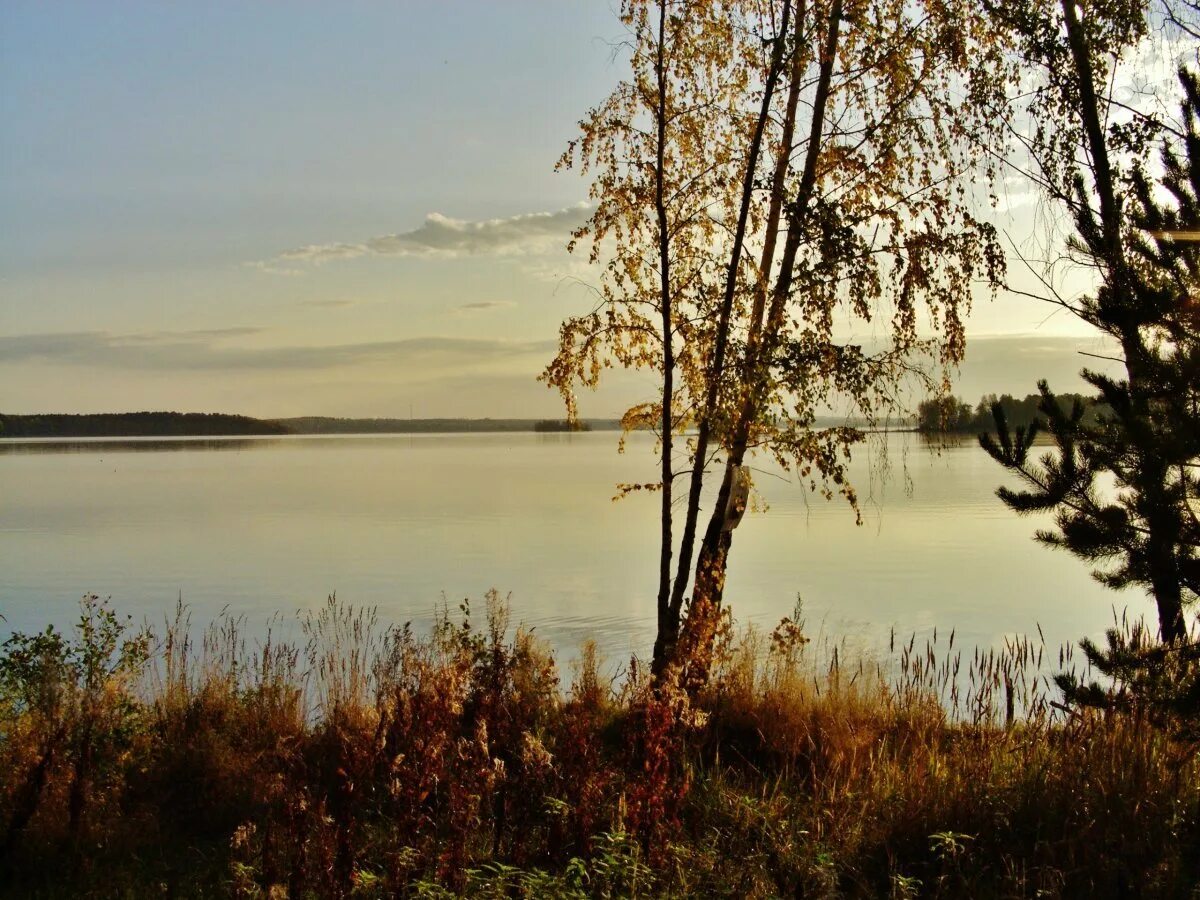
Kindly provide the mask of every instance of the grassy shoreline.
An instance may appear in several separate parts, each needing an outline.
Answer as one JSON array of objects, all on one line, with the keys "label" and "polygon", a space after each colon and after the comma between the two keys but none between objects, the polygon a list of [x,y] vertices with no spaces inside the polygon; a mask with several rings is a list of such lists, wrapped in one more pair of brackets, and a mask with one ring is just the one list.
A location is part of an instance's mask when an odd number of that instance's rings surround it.
[{"label": "grassy shoreline", "polygon": [[504,601],[493,591],[484,610],[445,611],[425,638],[334,601],[301,621],[301,642],[248,645],[236,620],[219,620],[194,641],[184,612],[158,635],[135,631],[95,598],[87,598],[77,633],[13,636],[0,655],[0,893],[7,896],[456,896],[1189,897],[1200,880],[1200,767],[1194,746],[1183,745],[1135,714],[1101,714],[1061,709],[1047,678],[1056,668],[1028,643],[972,657],[952,647],[897,645],[893,661],[848,660],[809,645],[800,622],[785,619],[771,635],[725,625],[708,687],[695,696],[651,686],[636,660],[612,678],[588,645],[570,671],[560,672],[551,653],[528,632],[511,626]]}]

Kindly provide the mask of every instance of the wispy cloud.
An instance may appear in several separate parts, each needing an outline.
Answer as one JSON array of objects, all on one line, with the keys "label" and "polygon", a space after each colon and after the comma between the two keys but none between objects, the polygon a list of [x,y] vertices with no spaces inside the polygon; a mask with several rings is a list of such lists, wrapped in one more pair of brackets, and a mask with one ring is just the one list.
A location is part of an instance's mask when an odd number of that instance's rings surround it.
[{"label": "wispy cloud", "polygon": [[459,310],[468,312],[485,311],[514,307],[517,305],[512,301],[479,301],[462,304],[456,308]]},{"label": "wispy cloud", "polygon": [[439,213],[430,213],[422,225],[409,231],[376,236],[361,242],[339,242],[311,244],[283,251],[272,259],[248,263],[254,267],[282,274],[294,274],[302,270],[298,266],[317,265],[369,256],[443,258],[451,259],[472,256],[522,256],[542,254],[562,248],[572,233],[587,219],[591,208],[587,202],[555,211],[528,213],[505,218],[473,221],[452,218]]},{"label": "wispy cloud", "polygon": [[257,261],[250,261],[243,264],[247,267],[255,269],[269,274],[285,276],[302,276],[306,272],[302,269],[288,266],[276,260],[261,260]]},{"label": "wispy cloud", "polygon": [[[366,255],[369,251],[367,244],[330,243],[332,244],[306,245],[280,253],[273,262],[291,263],[295,262],[314,263],[318,264],[331,261],[350,259]],[[272,261],[268,261],[266,265],[271,265]]]},{"label": "wispy cloud", "polygon": [[101,332],[47,333],[0,336],[0,365],[33,361],[112,369],[169,371],[264,370],[318,370],[382,363],[398,366],[440,368],[483,364],[528,355],[544,356],[551,351],[554,342],[456,338],[436,336],[329,345],[293,345],[250,347],[227,344],[228,339],[260,333],[260,329],[226,329],[205,331],[120,334]]}]

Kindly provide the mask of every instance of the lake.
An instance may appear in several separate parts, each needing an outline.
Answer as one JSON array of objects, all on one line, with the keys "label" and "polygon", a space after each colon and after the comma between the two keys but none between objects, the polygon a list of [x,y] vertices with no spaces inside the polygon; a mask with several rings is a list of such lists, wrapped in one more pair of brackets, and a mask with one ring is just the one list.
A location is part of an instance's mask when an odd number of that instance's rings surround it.
[{"label": "lake", "polygon": [[[157,440],[0,442],[0,615],[0,634],[72,622],[85,591],[111,597],[117,610],[160,623],[181,596],[202,623],[226,609],[260,630],[272,615],[317,607],[332,593],[354,605],[376,606],[382,619],[427,627],[441,598],[479,601],[491,586],[511,595],[513,614],[569,657],[584,638],[594,638],[610,661],[647,653],[652,642],[658,547],[658,497],[642,492],[613,503],[616,483],[654,481],[653,436],[634,434],[620,455],[615,432],[577,434],[467,434]],[[901,635],[956,628],[959,645],[995,645],[1011,634],[1036,634],[1039,623],[1050,646],[1104,633],[1116,605],[1149,618],[1152,608],[1140,592],[1114,593],[1099,586],[1075,557],[1034,544],[1033,531],[1047,519],[1019,519],[993,493],[1005,473],[971,442],[934,451],[915,435],[893,434],[858,452],[850,472],[862,498],[863,526],[840,499],[828,503],[770,465],[757,461],[756,488],[770,508],[748,514],[736,532],[726,595],[738,621],[772,626],[802,598],[808,631],[878,646],[894,627]]]}]

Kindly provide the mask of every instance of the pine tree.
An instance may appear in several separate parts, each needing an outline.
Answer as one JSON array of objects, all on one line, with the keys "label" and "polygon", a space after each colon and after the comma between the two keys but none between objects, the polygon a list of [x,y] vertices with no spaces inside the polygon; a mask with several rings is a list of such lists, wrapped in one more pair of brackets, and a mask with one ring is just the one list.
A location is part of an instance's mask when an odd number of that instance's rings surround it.
[{"label": "pine tree", "polygon": [[1141,170],[1132,173],[1123,256],[1115,261],[1091,206],[1080,202],[1076,216],[1076,248],[1105,263],[1100,287],[1081,307],[1086,320],[1119,341],[1125,356],[1126,378],[1117,379],[1086,369],[1081,374],[1110,410],[1093,424],[1085,423],[1081,403],[1065,413],[1046,383],[1040,381],[1042,423],[1055,442],[1055,451],[1032,463],[1028,454],[1039,425],[1010,431],[998,403],[992,407],[998,436],[980,435],[981,445],[999,462],[1019,475],[1030,490],[998,489],[1002,501],[1019,513],[1054,510],[1056,529],[1038,531],[1037,539],[1099,565],[1095,577],[1109,587],[1146,586],[1157,605],[1161,638],[1171,644],[1187,638],[1183,611],[1200,593],[1200,527],[1194,507],[1200,488],[1195,470],[1200,456],[1200,247],[1195,229],[1200,225],[1200,92],[1194,75],[1180,73],[1185,93],[1182,152],[1168,145],[1162,153],[1162,176],[1153,179]]}]

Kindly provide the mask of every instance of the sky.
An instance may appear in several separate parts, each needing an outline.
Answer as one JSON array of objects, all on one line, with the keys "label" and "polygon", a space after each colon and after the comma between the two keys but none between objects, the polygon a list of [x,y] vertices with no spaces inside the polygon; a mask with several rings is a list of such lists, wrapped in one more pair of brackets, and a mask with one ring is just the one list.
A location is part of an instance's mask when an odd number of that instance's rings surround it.
[{"label": "sky", "polygon": [[[591,276],[563,250],[570,233],[586,216],[587,181],[553,167],[582,116],[625,74],[613,44],[622,36],[612,0],[471,2],[47,3],[9,0],[0,5],[0,413],[85,412],[161,409],[261,415],[537,417],[562,415],[559,396],[534,379],[553,353],[559,322],[589,308],[589,294],[573,280]],[[1042,303],[1011,295],[976,303],[958,392],[972,401],[985,391],[1028,393],[1044,375],[1060,390],[1080,389],[1075,373],[1104,347],[1082,324]],[[581,414],[608,418],[650,395],[645,381],[619,373],[598,394],[581,396]],[[1029,199],[1016,190],[1007,208],[1013,222],[1028,224]]]}]

